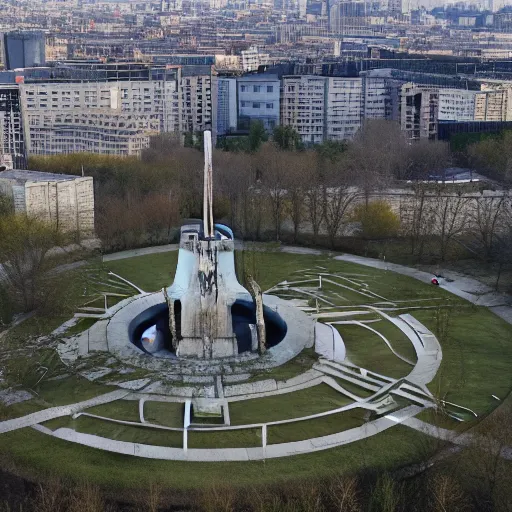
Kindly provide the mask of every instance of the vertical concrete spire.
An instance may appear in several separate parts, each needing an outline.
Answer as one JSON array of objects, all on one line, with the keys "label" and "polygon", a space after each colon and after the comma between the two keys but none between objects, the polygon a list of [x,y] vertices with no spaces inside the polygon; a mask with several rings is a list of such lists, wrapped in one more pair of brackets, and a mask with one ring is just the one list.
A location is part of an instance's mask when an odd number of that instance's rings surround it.
[{"label": "vertical concrete spire", "polygon": [[212,140],[210,131],[204,131],[204,157],[205,161],[204,170],[204,180],[203,203],[203,220],[204,238],[213,238],[214,234],[213,215],[213,190],[212,183],[213,179],[212,172]]}]

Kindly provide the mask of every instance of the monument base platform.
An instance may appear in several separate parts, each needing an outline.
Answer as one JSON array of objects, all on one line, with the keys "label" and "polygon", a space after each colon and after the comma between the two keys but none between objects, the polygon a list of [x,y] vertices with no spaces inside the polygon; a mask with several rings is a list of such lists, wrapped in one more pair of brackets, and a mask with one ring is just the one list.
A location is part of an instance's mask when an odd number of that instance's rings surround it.
[{"label": "monument base platform", "polygon": [[183,338],[179,342],[176,354],[179,357],[187,357],[203,359],[212,359],[238,356],[238,344],[236,338],[232,337],[233,338],[226,338],[214,339],[211,343],[201,338]]}]

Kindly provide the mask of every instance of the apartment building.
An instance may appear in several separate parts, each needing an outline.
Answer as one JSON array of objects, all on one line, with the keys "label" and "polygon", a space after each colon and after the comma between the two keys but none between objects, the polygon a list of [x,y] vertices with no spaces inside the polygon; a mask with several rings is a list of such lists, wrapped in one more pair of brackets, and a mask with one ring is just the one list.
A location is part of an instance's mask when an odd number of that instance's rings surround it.
[{"label": "apartment building", "polygon": [[331,77],[326,80],[326,99],[325,138],[329,140],[336,140],[340,141],[352,139],[356,132],[360,129],[363,117],[363,91],[361,78],[353,78]]},{"label": "apartment building", "polygon": [[483,84],[481,92],[479,92],[475,100],[475,115],[474,120],[479,121],[507,121],[512,120],[512,87],[494,87]]},{"label": "apartment building", "polygon": [[257,71],[260,65],[264,65],[269,63],[269,53],[261,53],[258,48],[254,46],[246,50],[241,51],[241,67],[243,71],[248,72],[253,71]]},{"label": "apartment building", "polygon": [[280,125],[280,79],[275,75],[271,75],[261,74],[259,75],[248,75],[237,79],[238,103],[238,128],[244,130],[248,129],[251,121],[256,120],[261,121],[267,131],[271,132],[275,126]]},{"label": "apartment building", "polygon": [[151,82],[134,81],[128,82],[48,83],[24,84],[20,86],[24,129],[27,153],[44,155],[65,153],[86,152],[120,155],[136,155],[149,144],[149,137],[173,125],[175,121],[173,114],[173,95],[175,84],[157,81]]},{"label": "apartment building", "polygon": [[410,83],[402,85],[401,94],[401,109],[400,122],[402,130],[404,130],[408,139],[412,141],[422,139],[435,139],[437,134],[438,113],[439,105],[439,89],[434,87],[420,86]]},{"label": "apartment building", "polygon": [[170,131],[182,133],[187,132],[192,133],[212,128],[212,66],[198,65],[200,66],[188,66],[180,68],[180,73],[179,86],[176,92],[173,96],[173,107],[177,106],[180,110],[180,117],[179,124],[170,125],[165,131]]},{"label": "apartment building", "polygon": [[194,66],[190,69],[177,66],[168,70],[164,76],[157,80],[96,81],[74,82],[39,82],[19,85],[26,149],[28,154],[49,154],[70,153],[83,151],[96,153],[120,155],[137,155],[148,146],[150,136],[164,132],[196,132],[212,128],[211,66]]},{"label": "apartment building", "polygon": [[233,77],[228,78],[220,77],[213,77],[213,82],[212,93],[214,98],[213,127],[215,136],[223,135],[237,129],[238,116],[237,95],[237,79]]},{"label": "apartment building", "polygon": [[439,89],[438,121],[473,121],[475,118],[475,105],[476,99],[479,93],[475,91],[469,91],[458,89]]},{"label": "apartment building", "polygon": [[18,168],[25,166],[25,148],[19,88],[17,85],[2,85],[0,88],[0,154],[8,155],[14,166]]},{"label": "apartment building", "polygon": [[281,124],[291,126],[299,133],[304,144],[314,144],[323,142],[325,138],[326,112],[326,77],[310,75],[302,76],[284,76],[282,80],[281,99]]}]

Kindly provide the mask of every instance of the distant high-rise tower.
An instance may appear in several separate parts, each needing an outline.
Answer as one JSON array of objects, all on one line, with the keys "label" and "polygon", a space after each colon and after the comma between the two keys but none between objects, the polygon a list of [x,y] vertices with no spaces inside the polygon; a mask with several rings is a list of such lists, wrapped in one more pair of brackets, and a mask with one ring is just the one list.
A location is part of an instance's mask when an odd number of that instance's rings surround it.
[{"label": "distant high-rise tower", "polygon": [[4,61],[6,69],[14,69],[19,68],[41,66],[45,65],[45,36],[43,32],[35,31],[16,31],[3,34],[4,49]]}]

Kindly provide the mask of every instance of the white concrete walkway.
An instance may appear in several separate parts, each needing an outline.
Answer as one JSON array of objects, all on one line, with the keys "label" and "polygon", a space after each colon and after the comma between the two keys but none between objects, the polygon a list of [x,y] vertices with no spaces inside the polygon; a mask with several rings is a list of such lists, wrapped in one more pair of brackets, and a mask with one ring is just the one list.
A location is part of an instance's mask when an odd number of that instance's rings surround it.
[{"label": "white concrete walkway", "polygon": [[71,415],[86,408],[104,404],[120,399],[129,394],[131,391],[123,390],[117,390],[88,400],[68,405],[54,407],[46,409],[21,417],[0,422],[0,434],[27,427],[35,425],[56,418]]}]

